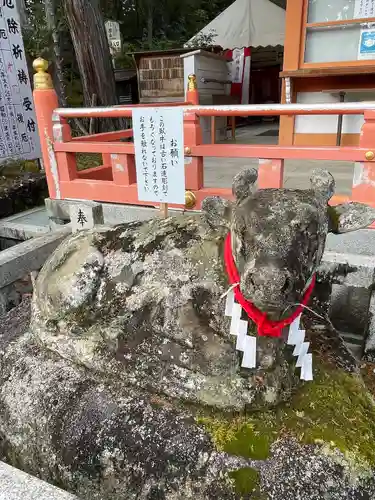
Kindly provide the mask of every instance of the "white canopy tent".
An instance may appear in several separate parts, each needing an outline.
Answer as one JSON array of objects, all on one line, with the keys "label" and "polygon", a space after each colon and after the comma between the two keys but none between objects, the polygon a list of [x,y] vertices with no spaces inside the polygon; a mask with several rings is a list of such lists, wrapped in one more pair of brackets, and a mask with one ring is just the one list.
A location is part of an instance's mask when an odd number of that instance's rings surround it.
[{"label": "white canopy tent", "polygon": [[285,31],[285,10],[278,6],[268,0],[237,0],[191,39],[186,43],[187,47],[197,37],[206,36],[214,33],[213,44],[220,46],[224,49],[231,49],[247,47],[261,47],[284,45]]}]

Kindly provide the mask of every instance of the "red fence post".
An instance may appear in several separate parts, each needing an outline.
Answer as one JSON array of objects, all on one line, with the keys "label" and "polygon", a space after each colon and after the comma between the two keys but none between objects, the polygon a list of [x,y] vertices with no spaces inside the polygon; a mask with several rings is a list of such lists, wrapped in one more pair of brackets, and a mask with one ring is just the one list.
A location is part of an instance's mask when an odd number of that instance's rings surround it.
[{"label": "red fence post", "polygon": [[199,105],[199,97],[197,85],[196,75],[192,74],[191,73],[188,77],[188,87],[186,96],[186,100],[189,104],[194,105]]},{"label": "red fence post", "polygon": [[[202,132],[199,117],[193,112],[187,111],[184,115],[184,132],[185,154],[185,189],[190,190],[198,190],[203,188],[204,182],[204,168],[203,157],[191,157],[191,147],[202,144]],[[196,77],[195,75],[189,75],[188,80],[188,87],[186,97],[186,101],[193,105],[199,105],[199,98]]]},{"label": "red fence post", "polygon": [[258,178],[258,186],[260,189],[273,188],[283,188],[284,166],[284,159],[259,159]]},{"label": "red fence post", "polygon": [[363,162],[356,163],[354,171],[352,191],[352,201],[360,202],[370,205],[375,206],[375,111],[365,111],[364,116],[365,121],[362,127],[360,137],[359,146],[368,150],[364,156]]},{"label": "red fence post", "polygon": [[47,73],[48,63],[45,59],[38,58],[33,63],[33,67],[36,72],[34,76],[34,88],[33,95],[42,155],[44,170],[45,170],[49,193],[50,198],[55,199],[60,197],[60,190],[56,159],[54,154],[53,147],[52,115],[54,110],[58,107],[58,98],[53,86],[51,76]]},{"label": "red fence post", "polygon": [[198,190],[203,188],[204,182],[204,165],[202,156],[196,157],[191,157],[191,147],[202,144],[202,133],[198,116],[193,112],[186,111],[184,115],[184,131],[185,153],[185,188],[189,190]]},{"label": "red fence post", "polygon": [[[58,168],[58,172],[60,181],[72,181],[78,177],[76,155],[75,153],[68,152],[56,152],[55,154]],[[53,136],[55,142],[69,142],[72,138],[71,133],[71,129],[65,118],[61,118],[59,123],[55,123],[53,126]]]},{"label": "red fence post", "polygon": [[112,169],[113,180],[115,184],[128,186],[137,182],[136,175],[135,155],[119,154],[110,154]]}]

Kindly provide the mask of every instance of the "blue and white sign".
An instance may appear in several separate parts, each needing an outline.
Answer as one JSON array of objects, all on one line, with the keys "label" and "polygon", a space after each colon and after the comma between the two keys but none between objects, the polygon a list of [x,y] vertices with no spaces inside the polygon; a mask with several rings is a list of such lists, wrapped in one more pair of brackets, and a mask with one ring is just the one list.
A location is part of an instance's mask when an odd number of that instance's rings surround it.
[{"label": "blue and white sign", "polygon": [[183,108],[152,108],[145,107],[132,110],[132,114],[137,178],[138,196],[139,200],[158,203],[185,204],[185,177],[184,154],[183,113]]},{"label": "blue and white sign", "polygon": [[359,50],[358,57],[359,60],[370,59],[375,59],[375,29],[365,29],[361,30],[359,46]]}]

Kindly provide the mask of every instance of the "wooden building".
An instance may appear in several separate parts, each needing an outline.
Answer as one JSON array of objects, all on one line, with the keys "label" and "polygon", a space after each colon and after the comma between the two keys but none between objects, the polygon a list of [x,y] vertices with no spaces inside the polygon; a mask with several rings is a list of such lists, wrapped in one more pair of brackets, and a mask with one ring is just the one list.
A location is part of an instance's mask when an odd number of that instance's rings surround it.
[{"label": "wooden building", "polygon": [[[186,48],[158,51],[139,52],[132,54],[136,64],[138,81],[139,97],[139,103],[185,102],[189,74],[196,74],[197,81],[200,104],[231,104],[235,101],[230,97],[230,85],[228,85],[228,58],[218,53],[222,51],[221,47],[216,46],[206,50]],[[221,139],[227,136],[227,118],[218,118],[213,126],[212,120],[202,117],[201,121],[204,143],[210,143],[212,139],[214,130],[215,137]]]},{"label": "wooden building", "polygon": [[[325,103],[375,101],[375,31],[370,23],[375,23],[375,0],[336,0],[332,2],[325,0],[288,0],[286,14],[286,30],[284,50],[284,64],[281,76],[283,80],[283,102],[300,103]],[[281,118],[279,142],[284,145],[357,145],[364,116],[354,116],[341,117],[335,116],[305,116]]]},{"label": "wooden building", "polygon": [[122,105],[138,104],[139,102],[138,90],[137,73],[135,69],[118,69],[114,71],[116,86],[116,92],[119,104]]},{"label": "wooden building", "polygon": [[185,95],[183,61],[180,56],[192,50],[190,49],[173,49],[171,50],[159,51],[137,52],[133,54],[137,70],[139,95],[139,99],[140,103],[164,102],[175,102],[184,101]]}]

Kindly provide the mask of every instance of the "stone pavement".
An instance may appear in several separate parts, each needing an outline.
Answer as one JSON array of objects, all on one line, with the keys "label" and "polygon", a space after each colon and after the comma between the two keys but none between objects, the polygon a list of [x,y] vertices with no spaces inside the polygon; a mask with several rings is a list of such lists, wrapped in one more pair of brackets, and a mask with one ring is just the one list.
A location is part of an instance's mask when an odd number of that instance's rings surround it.
[{"label": "stone pavement", "polygon": [[[336,194],[350,195],[352,183],[354,167],[354,163],[338,161],[340,162],[304,160],[285,160],[284,182],[284,186],[288,188],[305,188],[309,187],[309,177],[312,170],[316,168],[324,168],[331,172],[335,179],[336,183]],[[258,167],[258,159],[230,158],[228,159],[211,157],[204,160],[204,164],[205,186],[226,188],[231,186],[233,176],[238,172],[250,166]],[[241,144],[255,144],[274,145],[278,143],[278,136],[268,136],[258,135],[269,130],[277,130],[278,124],[260,124],[237,129],[236,134],[236,143]],[[233,143],[232,139],[224,142],[227,143]]]},{"label": "stone pavement", "polygon": [[0,500],[80,500],[75,496],[73,496],[38,479],[25,473],[2,462],[0,462]]}]

